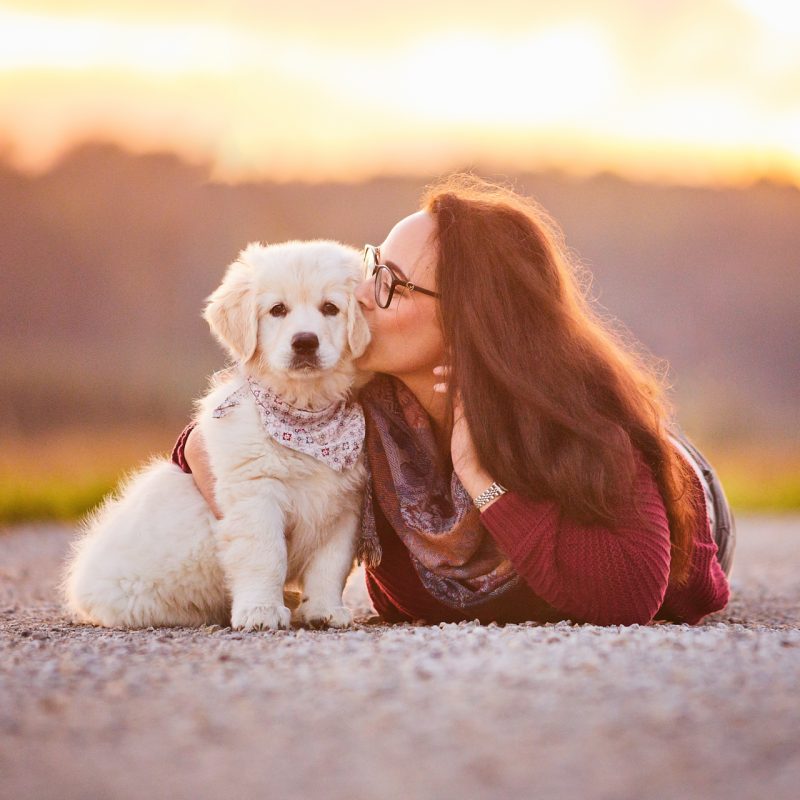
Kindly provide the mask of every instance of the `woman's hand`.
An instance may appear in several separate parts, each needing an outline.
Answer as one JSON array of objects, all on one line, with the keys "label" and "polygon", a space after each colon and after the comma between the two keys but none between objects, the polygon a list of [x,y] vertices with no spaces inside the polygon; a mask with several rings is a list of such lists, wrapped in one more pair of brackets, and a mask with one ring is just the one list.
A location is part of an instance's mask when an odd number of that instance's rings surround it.
[{"label": "woman's hand", "polygon": [[[460,391],[456,389],[454,399],[454,420],[451,438],[451,456],[454,470],[460,481],[471,497],[475,498],[493,483],[493,479],[483,468],[480,463],[464,412]],[[436,366],[433,371],[435,375],[447,378],[449,368],[445,366]],[[434,385],[434,390],[442,393],[447,391],[447,380]],[[490,506],[494,500],[482,507],[481,511]]]},{"label": "woman's hand", "polygon": [[222,514],[216,503],[214,492],[215,478],[211,470],[205,443],[200,430],[195,426],[189,433],[184,445],[184,457],[191,471],[192,476],[198,489],[208,504],[212,512],[217,519],[222,519]]}]

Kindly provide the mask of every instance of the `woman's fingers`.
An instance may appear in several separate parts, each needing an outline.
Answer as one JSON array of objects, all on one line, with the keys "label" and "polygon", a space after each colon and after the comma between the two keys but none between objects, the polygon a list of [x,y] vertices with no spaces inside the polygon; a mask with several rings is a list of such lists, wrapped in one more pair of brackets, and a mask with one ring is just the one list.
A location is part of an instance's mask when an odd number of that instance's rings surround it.
[{"label": "woman's fingers", "polygon": [[[449,366],[444,365],[440,365],[433,368],[434,375],[446,377],[449,373],[450,369]],[[447,390],[447,382],[439,382],[433,385],[434,392],[445,393]]]}]

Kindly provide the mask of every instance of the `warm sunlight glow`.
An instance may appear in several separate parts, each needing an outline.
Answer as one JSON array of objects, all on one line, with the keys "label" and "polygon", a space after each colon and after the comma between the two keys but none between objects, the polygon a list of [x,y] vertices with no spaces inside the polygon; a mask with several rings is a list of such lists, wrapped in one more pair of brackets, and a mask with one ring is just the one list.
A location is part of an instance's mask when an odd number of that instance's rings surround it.
[{"label": "warm sunlight glow", "polygon": [[787,36],[797,35],[800,31],[800,5],[794,0],[737,0],[738,4],[754,17],[772,33]]},{"label": "warm sunlight glow", "polygon": [[449,0],[433,7],[410,0],[405,17],[393,2],[367,12],[354,0],[342,0],[336,8],[311,0],[303,18],[273,2],[200,5],[187,15],[185,3],[81,2],[0,2],[0,152],[22,167],[42,170],[74,143],[90,138],[109,138],[137,151],[171,147],[192,159],[209,160],[220,177],[328,178],[355,179],[380,172],[435,171],[475,163],[503,169],[559,168],[581,173],[609,169],[642,178],[689,181],[747,181],[764,175],[800,181],[800,6],[790,0],[717,0],[696,6],[575,1],[562,11],[551,4],[496,0],[489,13],[466,7],[456,16]]},{"label": "warm sunlight glow", "polygon": [[483,128],[494,125],[533,125],[580,118],[610,99],[617,85],[613,55],[598,30],[585,25],[551,27],[527,36],[510,36],[503,41],[475,33],[451,34],[425,38],[398,55],[396,68],[381,77],[389,80],[381,86],[372,78],[373,89],[405,107],[407,112],[427,120],[478,125]]},{"label": "warm sunlight glow", "polygon": [[225,71],[232,65],[240,37],[208,26],[187,24],[171,25],[135,24],[92,19],[47,18],[0,10],[0,28],[3,45],[0,51],[0,70],[44,69],[73,71],[97,68],[129,70],[144,74],[165,75],[180,73],[215,72]]}]

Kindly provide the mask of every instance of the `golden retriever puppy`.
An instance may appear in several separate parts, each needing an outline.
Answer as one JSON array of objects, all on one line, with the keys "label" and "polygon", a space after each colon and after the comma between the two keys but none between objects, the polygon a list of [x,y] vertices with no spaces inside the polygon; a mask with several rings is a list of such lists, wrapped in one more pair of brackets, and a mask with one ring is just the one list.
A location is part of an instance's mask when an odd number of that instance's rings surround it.
[{"label": "golden retriever puppy", "polygon": [[[343,627],[352,623],[352,612],[342,604],[342,592],[356,553],[365,472],[363,451],[364,417],[352,393],[365,378],[352,364],[369,343],[370,333],[353,294],[362,272],[359,252],[334,241],[318,240],[270,245],[250,244],[229,268],[220,287],[209,297],[203,316],[234,361],[232,366],[213,377],[209,391],[196,404],[196,417],[216,480],[215,494],[223,519],[216,520],[190,476],[166,459],[158,457],[139,470],[82,523],[83,535],[73,546],[62,586],[67,606],[78,620],[108,627],[144,627],[219,623],[243,630],[289,628],[292,622]],[[284,589],[303,595],[294,615],[285,604]]]}]

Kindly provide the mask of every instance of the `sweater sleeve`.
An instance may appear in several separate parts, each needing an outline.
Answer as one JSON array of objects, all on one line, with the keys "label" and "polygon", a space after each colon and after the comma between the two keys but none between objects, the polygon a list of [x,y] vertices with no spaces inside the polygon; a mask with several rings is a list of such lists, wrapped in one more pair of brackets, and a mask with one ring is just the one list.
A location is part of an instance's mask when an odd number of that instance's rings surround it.
[{"label": "sweater sleeve", "polygon": [[[729,582],[718,560],[718,547],[712,535],[704,501],[699,506],[703,518],[694,541],[691,568],[686,586],[668,590],[665,602],[658,616],[666,620],[695,624],[706,615],[726,608],[730,598],[730,587]],[[704,494],[698,477],[692,472],[691,477],[695,494],[703,498]]]},{"label": "sweater sleeve", "polygon": [[191,469],[186,461],[184,452],[187,439],[197,422],[192,421],[185,427],[179,436],[173,448],[171,456],[171,460],[186,473],[192,473]]},{"label": "sweater sleeve", "polygon": [[503,552],[507,554],[518,573],[543,600],[573,620],[600,625],[646,624],[652,620],[663,602],[668,585],[670,562],[670,535],[666,511],[651,470],[640,455],[635,491],[644,522],[640,522],[632,506],[624,508],[618,518],[626,521],[614,528],[575,523],[563,517],[554,501],[533,501],[513,492],[507,492],[482,513],[482,522]]},{"label": "sweater sleeve", "polygon": [[695,542],[688,590],[669,594],[659,617],[674,622],[695,624],[708,614],[724,609],[730,600],[730,584],[716,556],[717,550],[716,543],[712,542]]}]

